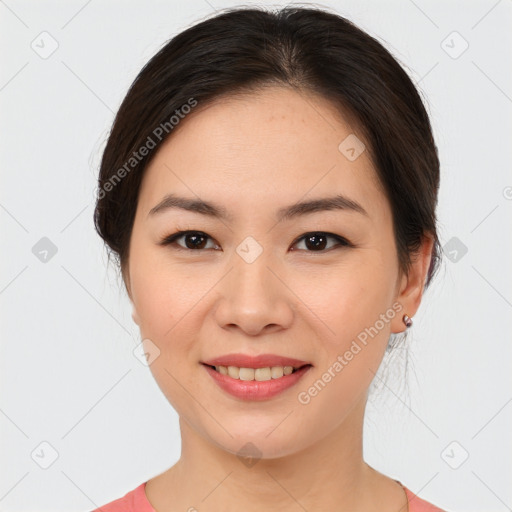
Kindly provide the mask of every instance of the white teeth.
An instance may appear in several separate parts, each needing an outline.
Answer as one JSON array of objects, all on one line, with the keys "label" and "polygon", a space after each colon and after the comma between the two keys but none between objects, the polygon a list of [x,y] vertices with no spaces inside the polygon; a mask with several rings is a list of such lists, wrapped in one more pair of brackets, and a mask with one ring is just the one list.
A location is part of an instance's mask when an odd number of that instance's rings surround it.
[{"label": "white teeth", "polygon": [[259,381],[266,381],[283,377],[283,375],[288,375],[294,372],[293,366],[277,366],[253,369],[255,368],[241,368],[233,366],[215,366],[215,369],[221,374],[230,376],[232,378],[246,381],[250,381],[254,380]]}]

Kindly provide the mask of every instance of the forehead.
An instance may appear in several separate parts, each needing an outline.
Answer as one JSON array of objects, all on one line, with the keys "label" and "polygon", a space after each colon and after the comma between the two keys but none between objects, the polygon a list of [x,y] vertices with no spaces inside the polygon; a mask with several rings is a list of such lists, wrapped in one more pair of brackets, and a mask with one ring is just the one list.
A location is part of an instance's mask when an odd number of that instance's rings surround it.
[{"label": "forehead", "polygon": [[331,103],[323,98],[282,87],[270,87],[257,92],[222,97],[207,105],[200,104],[177,125],[169,137],[160,147],[146,170],[139,194],[139,205],[146,213],[168,192],[214,200],[219,203],[242,208],[274,209],[306,198],[340,193],[362,204],[372,217],[389,207],[380,186],[368,152],[364,149],[362,137]]}]

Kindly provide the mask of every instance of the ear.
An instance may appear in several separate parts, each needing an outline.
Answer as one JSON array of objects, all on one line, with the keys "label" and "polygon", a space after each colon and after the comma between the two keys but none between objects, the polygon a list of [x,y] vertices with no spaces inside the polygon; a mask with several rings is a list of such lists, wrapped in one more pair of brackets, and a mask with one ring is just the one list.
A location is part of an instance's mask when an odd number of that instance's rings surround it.
[{"label": "ear", "polygon": [[135,323],[140,327],[140,319],[136,310],[135,306],[133,304],[132,314],[132,318]]},{"label": "ear", "polygon": [[434,241],[433,237],[429,234],[425,234],[422,239],[421,247],[411,256],[411,266],[408,275],[402,275],[399,284],[398,293],[395,300],[401,304],[403,308],[393,319],[391,325],[391,332],[396,333],[403,332],[406,328],[402,318],[405,313],[411,318],[415,315],[420,305],[431,260]]},{"label": "ear", "polygon": [[122,278],[129,298],[132,304],[132,318],[135,323],[140,326],[140,319],[135,306],[132,295],[131,289],[131,285],[129,277],[128,264],[122,266],[121,274],[122,272]]}]

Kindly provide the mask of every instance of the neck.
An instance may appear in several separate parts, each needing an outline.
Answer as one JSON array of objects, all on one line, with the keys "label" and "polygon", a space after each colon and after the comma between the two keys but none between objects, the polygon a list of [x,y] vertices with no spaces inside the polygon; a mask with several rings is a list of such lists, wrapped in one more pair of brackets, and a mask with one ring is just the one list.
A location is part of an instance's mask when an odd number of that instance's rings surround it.
[{"label": "neck", "polygon": [[266,458],[256,459],[251,463],[221,448],[202,436],[185,421],[180,419],[182,451],[179,461],[165,473],[147,482],[146,495],[156,510],[186,510],[217,511],[260,511],[265,508],[270,510],[295,511],[300,507],[306,510],[328,510],[351,511],[386,510],[374,497],[380,493],[404,501],[403,490],[395,483],[392,492],[389,483],[393,481],[375,471],[364,462],[362,452],[362,435],[365,401],[360,401],[337,428],[315,444],[289,455],[270,459]]}]

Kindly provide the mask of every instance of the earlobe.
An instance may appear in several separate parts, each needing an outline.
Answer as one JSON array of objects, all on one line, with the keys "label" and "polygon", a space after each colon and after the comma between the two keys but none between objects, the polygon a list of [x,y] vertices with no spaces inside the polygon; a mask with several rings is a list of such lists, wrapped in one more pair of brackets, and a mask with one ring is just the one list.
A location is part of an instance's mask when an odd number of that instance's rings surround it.
[{"label": "earlobe", "polygon": [[131,290],[131,285],[129,277],[129,273],[126,271],[128,267],[124,266],[122,270],[123,281],[124,281],[126,291],[132,305],[132,318],[135,323],[140,326],[140,319],[135,306],[132,295]]},{"label": "earlobe", "polygon": [[419,249],[415,255],[413,255],[412,262],[407,276],[402,276],[399,294],[396,299],[403,307],[399,315],[396,316],[392,324],[392,332],[399,333],[412,326],[411,318],[415,315],[420,305],[424,290],[427,273],[429,268],[432,255],[433,243],[433,238],[426,234]]},{"label": "earlobe", "polygon": [[140,319],[137,312],[135,308],[135,306],[133,306],[132,314],[132,318],[135,323],[139,326],[140,326]]}]

